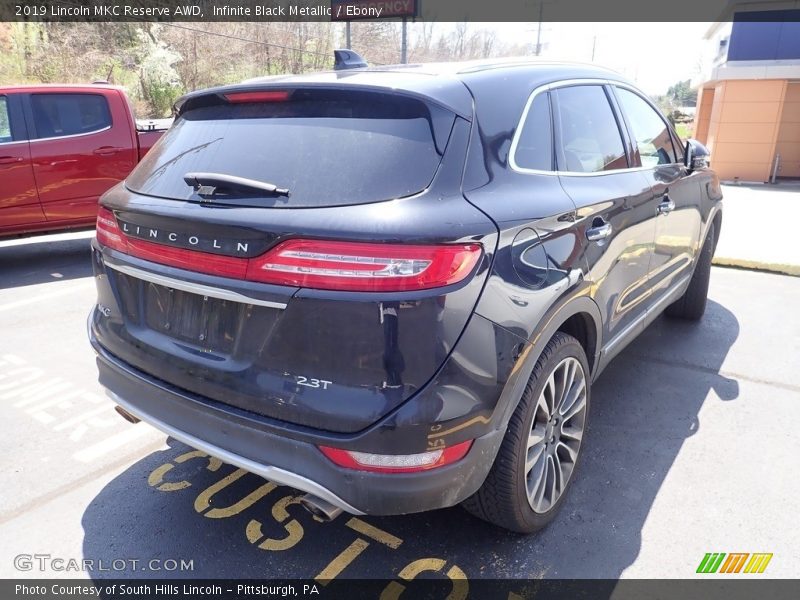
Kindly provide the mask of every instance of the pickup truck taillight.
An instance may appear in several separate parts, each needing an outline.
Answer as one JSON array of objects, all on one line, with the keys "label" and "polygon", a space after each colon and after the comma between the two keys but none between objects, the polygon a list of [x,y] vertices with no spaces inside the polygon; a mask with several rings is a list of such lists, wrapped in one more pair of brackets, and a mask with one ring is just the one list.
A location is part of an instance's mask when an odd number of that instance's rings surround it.
[{"label": "pickup truck taillight", "polygon": [[97,220],[97,239],[100,244],[149,261],[203,273],[257,282],[317,289],[364,292],[395,292],[436,288],[458,283],[472,273],[482,254],[482,246],[478,244],[411,245],[293,239],[285,241],[260,256],[248,259],[224,256],[164,245],[126,236],[120,229],[112,212],[101,206]]}]

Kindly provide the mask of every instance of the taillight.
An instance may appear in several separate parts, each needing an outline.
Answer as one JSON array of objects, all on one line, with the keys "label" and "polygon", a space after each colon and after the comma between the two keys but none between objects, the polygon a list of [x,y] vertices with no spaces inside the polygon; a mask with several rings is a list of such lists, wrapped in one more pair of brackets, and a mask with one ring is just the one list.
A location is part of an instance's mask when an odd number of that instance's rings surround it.
[{"label": "taillight", "polygon": [[271,90],[267,91],[235,92],[224,94],[225,99],[230,103],[247,103],[270,102],[280,102],[287,101],[290,95],[290,91],[280,90]]},{"label": "taillight", "polygon": [[244,259],[173,247],[154,243],[128,236],[128,252],[136,257],[162,264],[192,271],[197,271],[207,274],[238,279],[245,279],[248,261]]},{"label": "taillight", "polygon": [[323,454],[338,466],[351,469],[364,471],[390,473],[418,472],[440,467],[460,460],[468,453],[473,440],[466,441],[446,448],[416,454],[404,455],[388,455],[351,451],[323,446],[319,447]]},{"label": "taillight", "polygon": [[470,274],[481,256],[481,246],[477,244],[447,245],[402,245],[312,240],[290,240],[280,244],[264,255],[250,260],[247,271],[247,280],[284,285],[320,289],[354,291],[402,291],[435,288],[457,283]]},{"label": "taillight", "polygon": [[126,236],[120,229],[113,213],[108,208],[100,207],[97,219],[97,239],[100,244],[143,259],[170,266],[220,276],[271,284],[318,289],[365,292],[395,292],[436,288],[460,282],[473,271],[482,254],[481,244],[409,245],[311,240],[287,240],[259,257],[247,259],[214,254],[169,246]]},{"label": "taillight", "polygon": [[98,241],[101,245],[109,247],[122,252],[128,252],[126,238],[120,229],[112,212],[104,207],[100,207],[98,211],[96,226],[96,236]]}]

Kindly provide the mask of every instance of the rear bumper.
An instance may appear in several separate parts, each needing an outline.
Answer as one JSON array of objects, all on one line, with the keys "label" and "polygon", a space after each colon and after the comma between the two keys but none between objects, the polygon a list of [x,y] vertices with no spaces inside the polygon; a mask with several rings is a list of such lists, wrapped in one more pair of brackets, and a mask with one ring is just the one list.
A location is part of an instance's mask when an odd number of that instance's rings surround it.
[{"label": "rear bumper", "polygon": [[484,481],[502,440],[503,430],[494,430],[476,438],[467,456],[454,464],[419,473],[387,474],[357,471],[336,466],[317,449],[318,444],[341,446],[342,436],[326,437],[322,431],[314,442],[276,434],[273,427],[259,416],[191,395],[138,371],[107,353],[90,334],[91,341],[97,353],[100,383],[107,388],[112,399],[130,413],[176,439],[229,463],[260,475],[274,482],[313,494],[352,514],[392,515],[426,511],[455,505],[474,493]]}]

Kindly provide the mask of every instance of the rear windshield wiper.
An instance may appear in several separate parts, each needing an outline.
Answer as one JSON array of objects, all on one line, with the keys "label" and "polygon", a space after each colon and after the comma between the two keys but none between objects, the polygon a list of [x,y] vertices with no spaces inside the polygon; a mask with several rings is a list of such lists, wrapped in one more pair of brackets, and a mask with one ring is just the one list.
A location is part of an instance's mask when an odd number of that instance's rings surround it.
[{"label": "rear windshield wiper", "polygon": [[184,181],[195,189],[200,196],[212,196],[220,192],[264,193],[289,197],[290,193],[288,189],[278,187],[271,183],[220,173],[193,172],[184,174]]}]

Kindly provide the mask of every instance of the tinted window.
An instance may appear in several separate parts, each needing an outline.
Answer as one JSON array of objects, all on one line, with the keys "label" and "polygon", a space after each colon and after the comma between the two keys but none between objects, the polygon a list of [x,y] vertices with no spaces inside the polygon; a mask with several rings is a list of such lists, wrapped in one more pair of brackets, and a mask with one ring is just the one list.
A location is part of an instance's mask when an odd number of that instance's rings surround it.
[{"label": "tinted window", "polygon": [[537,94],[530,106],[520,134],[518,138],[514,156],[516,165],[521,168],[548,171],[552,170],[553,147],[552,138],[552,127],[548,93]]},{"label": "tinted window", "polygon": [[47,138],[89,133],[103,129],[111,125],[111,118],[106,99],[102,95],[92,94],[33,94],[31,100],[37,138]]},{"label": "tinted window", "polygon": [[5,96],[0,96],[0,143],[13,141],[10,127],[10,119],[8,111],[7,100]]},{"label": "tinted window", "polygon": [[598,85],[589,85],[562,88],[557,90],[557,97],[560,129],[559,170],[574,172],[598,172],[619,169],[628,167],[621,134],[604,89]]},{"label": "tinted window", "polygon": [[617,95],[622,108],[631,127],[641,159],[642,166],[651,167],[661,164],[669,164],[675,162],[675,156],[668,127],[663,119],[646,101],[636,94],[626,89],[617,88]]},{"label": "tinted window", "polygon": [[129,177],[126,186],[139,193],[175,199],[200,199],[183,178],[188,172],[214,172],[268,182],[290,190],[290,197],[266,196],[258,202],[264,206],[284,207],[348,205],[403,197],[423,191],[433,179],[455,118],[454,114],[406,97],[376,93],[310,90],[295,90],[288,101],[220,105],[219,100],[198,99],[196,108],[188,107]]}]

